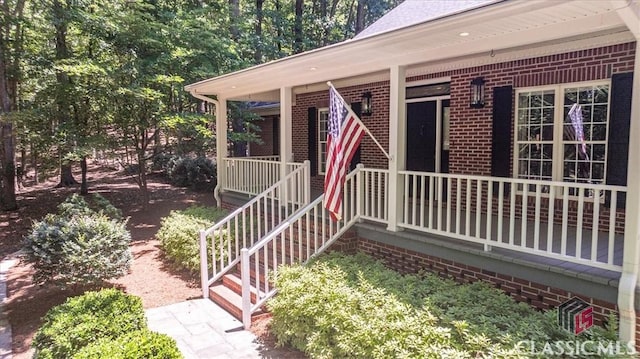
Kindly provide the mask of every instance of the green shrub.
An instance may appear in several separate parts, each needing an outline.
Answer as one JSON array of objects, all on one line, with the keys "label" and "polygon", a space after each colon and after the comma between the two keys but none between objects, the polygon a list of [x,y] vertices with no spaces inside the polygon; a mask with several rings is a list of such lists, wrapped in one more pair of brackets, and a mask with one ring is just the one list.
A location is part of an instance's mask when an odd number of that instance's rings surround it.
[{"label": "green shrub", "polygon": [[105,289],[97,292],[87,292],[81,296],[70,298],[64,303],[50,309],[43,319],[43,324],[35,335],[32,345],[36,350],[34,358],[38,359],[45,358],[70,358],[82,348],[103,338],[114,339],[126,333],[146,328],[146,320],[140,298],[125,294],[119,290],[111,289]]},{"label": "green shrub", "polygon": [[153,167],[162,167],[164,173],[173,185],[181,187],[190,187],[194,189],[209,189],[214,187],[216,182],[216,168],[214,162],[203,156],[198,156],[194,158],[188,156],[170,155],[163,154],[155,156]]},{"label": "green shrub", "polygon": [[[83,197],[77,194],[73,194],[58,206],[58,214],[64,217],[70,218],[75,216],[86,215],[103,214],[113,219],[122,219],[122,214],[121,210],[115,207],[105,198],[99,194],[94,194],[91,196]],[[88,203],[86,199],[90,199]]]},{"label": "green shrub", "polygon": [[[199,270],[200,265],[199,242],[199,231],[207,228],[213,225],[215,221],[221,218],[226,214],[223,210],[213,207],[193,206],[181,211],[173,211],[166,217],[161,220],[161,226],[156,236],[160,241],[163,249],[167,256],[180,267],[195,271]],[[224,244],[226,247],[226,242],[234,236],[229,235],[225,237]],[[216,244],[219,244],[219,240],[215,240]]]},{"label": "green shrub", "polygon": [[72,359],[100,359],[104,358],[115,359],[137,359],[141,358],[150,359],[181,359],[183,357],[177,347],[175,340],[166,335],[157,333],[147,330],[139,330],[121,336],[115,339],[103,339],[88,345],[78,352]]},{"label": "green shrub", "polygon": [[[288,344],[307,353],[313,358],[383,358],[410,357],[429,358],[452,357],[519,357],[515,347],[520,340],[534,341],[539,345],[548,342],[576,340],[556,325],[556,312],[541,313],[524,304],[519,304],[500,291],[484,283],[463,285],[428,274],[418,275],[400,275],[363,254],[349,256],[339,253],[332,253],[307,266],[282,267],[274,278],[280,294],[267,303],[273,315],[272,330],[280,344]],[[615,322],[608,329],[592,328],[584,339],[616,341]]]},{"label": "green shrub", "polygon": [[132,257],[129,245],[131,238],[124,222],[110,219],[103,215],[79,215],[69,218],[63,216],[49,214],[42,221],[34,223],[30,232],[25,241],[25,260],[33,265],[35,271],[34,276],[34,282],[42,284],[52,282],[63,286],[81,284],[96,284],[108,279],[117,278],[126,274],[130,268]]}]

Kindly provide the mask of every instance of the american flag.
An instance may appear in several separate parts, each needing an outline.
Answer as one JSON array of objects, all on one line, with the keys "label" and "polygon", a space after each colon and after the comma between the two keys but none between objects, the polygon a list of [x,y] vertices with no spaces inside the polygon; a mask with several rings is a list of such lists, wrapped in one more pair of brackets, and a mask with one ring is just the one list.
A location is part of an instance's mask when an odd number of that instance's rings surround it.
[{"label": "american flag", "polygon": [[575,132],[576,140],[580,142],[579,149],[580,147],[581,152],[586,160],[590,160],[587,152],[587,148],[584,137],[583,124],[583,118],[581,106],[575,103],[569,111],[569,115],[573,127]]},{"label": "american flag", "polygon": [[338,222],[341,218],[342,208],[342,191],[346,176],[347,169],[365,132],[366,128],[361,121],[345,103],[343,99],[334,87],[330,87],[330,94],[329,115],[327,137],[327,151],[326,172],[324,186],[325,197],[324,198],[324,206],[330,213],[333,220]]}]

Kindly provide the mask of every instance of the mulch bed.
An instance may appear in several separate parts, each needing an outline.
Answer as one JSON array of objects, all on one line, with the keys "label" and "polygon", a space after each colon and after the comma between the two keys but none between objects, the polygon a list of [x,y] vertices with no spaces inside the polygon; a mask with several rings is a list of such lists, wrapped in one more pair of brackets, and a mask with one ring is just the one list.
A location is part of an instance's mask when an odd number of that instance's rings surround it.
[{"label": "mulch bed", "polygon": [[[107,168],[92,166],[89,173],[89,193],[99,193],[108,199],[129,218],[128,227],[132,235],[131,245],[134,261],[129,274],[117,280],[111,281],[108,285],[141,297],[145,308],[157,307],[201,297],[201,292],[198,275],[174,267],[164,256],[159,243],[154,237],[160,225],[160,220],[172,210],[185,208],[193,204],[211,206],[215,204],[211,192],[194,192],[188,189],[172,187],[159,175],[151,176],[149,182],[151,201],[146,208],[141,207],[139,189],[131,177]],[[4,308],[12,327],[14,359],[31,358],[32,352],[30,348],[33,335],[38,328],[42,317],[50,308],[63,302],[68,297],[92,288],[79,288],[63,290],[53,286],[36,286],[30,281],[34,270],[28,265],[20,262],[9,271],[7,282],[8,298]],[[54,188],[56,183],[50,182],[30,186],[18,192],[19,211],[9,213],[0,212],[0,256],[4,258],[22,248],[22,238],[29,230],[33,221],[41,219],[46,213],[54,212],[56,206],[72,193],[79,192],[79,188]],[[259,337],[266,357],[281,358],[305,358],[302,353],[286,348],[274,348],[275,341],[268,330],[268,317],[258,320],[253,330]]]}]

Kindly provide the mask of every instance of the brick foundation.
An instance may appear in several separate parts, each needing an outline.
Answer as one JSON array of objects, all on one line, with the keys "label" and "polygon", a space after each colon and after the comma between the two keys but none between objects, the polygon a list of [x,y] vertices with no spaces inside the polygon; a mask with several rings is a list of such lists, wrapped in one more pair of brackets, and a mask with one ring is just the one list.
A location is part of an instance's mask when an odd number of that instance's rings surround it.
[{"label": "brick foundation", "polygon": [[[417,273],[421,270],[436,274],[441,277],[454,280],[459,283],[469,283],[480,281],[488,283],[504,292],[518,302],[526,303],[540,310],[553,309],[565,301],[574,297],[579,297],[593,307],[594,324],[601,326],[606,325],[610,314],[618,315],[618,308],[617,304],[588,297],[579,293],[567,291],[563,289],[519,278],[506,274],[498,273],[437,257],[381,243],[358,236],[356,244],[351,247],[381,261],[388,267],[402,273]],[[636,318],[636,341],[640,343],[640,312]],[[640,344],[635,349],[640,350]]]}]

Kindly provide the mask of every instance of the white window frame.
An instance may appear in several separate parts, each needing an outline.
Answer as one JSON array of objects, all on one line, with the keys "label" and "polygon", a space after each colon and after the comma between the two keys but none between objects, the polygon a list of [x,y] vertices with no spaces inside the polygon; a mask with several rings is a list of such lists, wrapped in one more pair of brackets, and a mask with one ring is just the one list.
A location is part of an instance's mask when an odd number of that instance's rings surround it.
[{"label": "white window frame", "polygon": [[[328,130],[327,128],[329,112],[329,107],[324,107],[322,108],[318,108],[317,113],[317,137],[316,141],[317,151],[318,174],[325,175],[326,157],[326,151],[322,151],[324,143],[326,150],[326,146],[327,140],[326,135]],[[324,114],[326,117],[322,118]]]},{"label": "white window frame", "polygon": [[[552,181],[571,183],[573,182],[564,180],[564,165],[565,161],[564,152],[564,148],[565,142],[563,134],[564,122],[564,96],[566,88],[583,87],[593,87],[606,85],[609,89],[608,93],[606,117],[606,132],[605,139],[598,141],[605,146],[603,181],[606,181],[607,165],[608,142],[611,100],[611,80],[603,80],[599,81],[594,81],[558,84],[554,85],[520,88],[517,88],[515,94],[514,126],[513,157],[513,178],[519,178],[519,145],[522,141],[518,139],[518,127],[519,97],[521,93],[536,91],[555,90],[554,106],[553,137],[551,142],[553,146],[552,173]],[[588,142],[593,143],[590,139]]]}]

